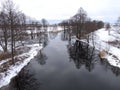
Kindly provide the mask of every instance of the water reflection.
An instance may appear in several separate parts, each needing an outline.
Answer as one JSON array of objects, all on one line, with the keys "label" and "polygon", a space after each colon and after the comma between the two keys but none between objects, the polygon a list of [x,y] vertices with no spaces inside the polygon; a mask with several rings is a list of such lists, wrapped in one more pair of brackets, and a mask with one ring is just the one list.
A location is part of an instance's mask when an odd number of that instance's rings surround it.
[{"label": "water reflection", "polygon": [[50,39],[55,39],[57,37],[58,33],[59,32],[50,32],[49,35]]},{"label": "water reflection", "polygon": [[44,48],[45,47],[48,45],[49,39],[48,34],[46,33],[42,34],[39,36],[39,43],[42,43]]},{"label": "water reflection", "polygon": [[69,33],[65,32],[62,32],[61,35],[61,39],[62,41],[66,41],[69,40],[70,36],[69,38]]},{"label": "water reflection", "polygon": [[90,72],[95,68],[96,63],[101,63],[102,67],[104,67],[104,70],[111,70],[111,71],[115,76],[119,76],[120,74],[120,68],[116,67],[110,65],[106,59],[100,59],[98,52],[99,54],[99,52],[93,48],[91,47],[87,44],[83,42],[82,42],[75,40],[77,41],[73,44],[71,44],[70,40],[67,46],[68,52],[70,57],[70,61],[73,61],[77,69],[78,69],[82,68],[80,67],[84,65],[86,69]]},{"label": "water reflection", "polygon": [[[64,42],[60,40],[61,38],[62,37],[55,39],[54,40],[54,41],[47,46],[43,51],[39,51],[38,55],[36,56],[34,60],[31,60],[30,64],[21,71],[18,76],[14,78],[10,84],[10,90],[120,90],[120,85],[119,87],[120,80],[119,75],[120,77],[120,69],[112,66],[106,61],[108,60],[102,60],[99,58],[98,51],[91,47],[87,44],[79,41],[71,42],[73,40],[64,41]],[[54,46],[58,45],[61,47],[56,47]],[[68,62],[69,60],[73,63]],[[67,43],[67,47],[66,49],[66,45]],[[74,64],[75,68],[73,66]],[[16,88],[18,89],[13,89]],[[52,53],[51,51],[52,49]],[[47,65],[46,63],[47,61]]]},{"label": "water reflection", "polygon": [[111,67],[111,69],[114,75],[115,74],[117,76],[119,76],[120,74],[120,68],[116,67]]},{"label": "water reflection", "polygon": [[120,76],[120,68],[116,67],[110,65],[106,59],[102,59],[104,60],[100,60],[101,63],[106,71],[109,69],[110,69],[115,76]]},{"label": "water reflection", "polygon": [[90,47],[88,44],[75,40],[77,41],[72,45],[70,44],[67,46],[69,55],[70,55],[70,60],[72,60],[74,62],[77,69],[80,69],[81,66],[84,65],[88,71],[92,71],[94,68],[94,64],[95,66],[96,59],[99,59],[97,53],[96,55],[97,50],[96,52],[95,49]]},{"label": "water reflection", "polygon": [[46,64],[47,56],[45,55],[46,54],[41,51],[43,50],[40,50],[37,55],[36,55],[34,59],[41,65],[42,65]]},{"label": "water reflection", "polygon": [[19,73],[17,77],[16,75],[16,77],[12,79],[12,81],[9,86],[9,90],[37,90],[38,88],[39,86],[40,88],[40,82],[38,82],[36,78],[34,76],[34,72],[32,72],[28,70],[27,71],[24,67],[22,70],[23,71]]}]

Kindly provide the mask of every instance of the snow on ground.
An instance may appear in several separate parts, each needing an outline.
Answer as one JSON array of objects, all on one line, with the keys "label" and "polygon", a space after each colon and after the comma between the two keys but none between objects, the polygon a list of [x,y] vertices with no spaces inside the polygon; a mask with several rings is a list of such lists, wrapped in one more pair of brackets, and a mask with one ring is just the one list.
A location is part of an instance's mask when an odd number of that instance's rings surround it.
[{"label": "snow on ground", "polygon": [[58,27],[48,27],[48,32],[55,32],[63,30],[60,26],[56,26]]},{"label": "snow on ground", "polygon": [[63,30],[61,26],[58,26],[57,30],[59,31]]},{"label": "snow on ground", "polygon": [[97,32],[95,32],[99,39],[99,40],[104,41],[114,41],[116,38],[108,34],[108,30],[102,29],[98,30]]},{"label": "snow on ground", "polygon": [[[19,62],[15,63],[14,67],[13,65],[11,66],[10,67],[8,71],[4,73],[0,73],[0,89],[3,85],[4,86],[10,83],[11,78],[12,78],[18,74],[24,66],[26,66],[30,61],[30,60],[34,58],[34,56],[36,56],[39,50],[42,49],[42,43],[41,45],[37,44],[32,44],[34,45],[28,45],[26,46],[31,47],[31,50],[27,53],[21,54],[25,56],[30,56],[24,60],[22,61],[24,62]],[[0,62],[0,64],[4,63],[5,62]]]},{"label": "snow on ground", "polygon": [[[34,56],[36,56],[38,51],[41,49],[42,49],[43,46],[41,45],[40,47],[39,44],[34,44],[30,45],[26,45],[26,46],[31,48],[32,49],[28,52],[21,54],[17,56],[14,57],[19,57],[17,58],[27,56],[27,58],[21,62],[20,61],[15,63],[15,65],[10,66],[8,70],[6,72],[2,73],[0,73],[0,88],[10,83],[11,78],[12,78],[18,74],[24,66],[25,66],[29,63],[32,58],[34,58]],[[51,32],[55,32],[60,31],[63,29],[59,26],[55,27],[48,27],[48,30],[46,31]],[[1,61],[0,62],[0,66],[5,63],[10,61],[12,59],[9,58]],[[40,31],[38,30],[35,28],[35,30],[32,30],[32,33],[36,33]],[[27,33],[30,34],[31,34],[31,30],[27,30]],[[3,50],[1,46],[0,45],[0,50],[2,53]],[[19,42],[18,42],[15,44],[19,45]],[[41,31],[45,31],[43,30],[42,30]]]},{"label": "snow on ground", "polygon": [[[120,44],[120,34],[118,33],[116,28],[112,27],[110,30],[110,34],[107,32],[109,31],[104,28],[98,30],[89,34],[89,35],[95,35],[92,37],[94,37],[95,46],[94,47],[101,52],[104,51],[106,52],[105,56],[103,57],[106,58],[111,65],[115,66],[120,68],[120,46],[119,48]],[[89,44],[92,46],[93,46],[92,39],[91,39]],[[82,41],[87,42],[84,38]],[[93,36],[91,36],[89,36],[91,37]]]},{"label": "snow on ground", "polygon": [[[53,27],[49,26],[47,29],[47,32],[53,32],[62,31],[63,30],[61,26]],[[35,30],[28,30],[25,31],[29,34],[31,34],[31,31],[33,32],[32,33],[44,32],[44,29],[42,27],[41,30],[37,30],[35,27]]]},{"label": "snow on ground", "polygon": [[3,51],[2,47],[0,45],[0,51]]},{"label": "snow on ground", "polygon": [[11,59],[8,59],[0,61],[0,65],[2,65],[4,63],[9,61]]}]

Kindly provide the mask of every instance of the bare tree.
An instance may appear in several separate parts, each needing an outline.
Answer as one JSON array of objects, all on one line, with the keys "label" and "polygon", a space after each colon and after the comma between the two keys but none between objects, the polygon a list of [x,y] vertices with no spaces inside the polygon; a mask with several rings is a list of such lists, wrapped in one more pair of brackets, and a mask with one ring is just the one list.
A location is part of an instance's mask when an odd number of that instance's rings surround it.
[{"label": "bare tree", "polygon": [[120,26],[120,18],[119,16],[117,22],[118,26]]},{"label": "bare tree", "polygon": [[16,41],[20,41],[23,46],[24,44],[22,42],[26,34],[26,17],[24,13],[19,12],[18,15],[18,25],[17,23],[16,28],[15,32],[16,32],[15,36],[16,38],[15,37]]},{"label": "bare tree", "polygon": [[47,32],[48,23],[46,19],[42,19],[41,22],[44,32]]},{"label": "bare tree", "polygon": [[30,27],[27,29],[29,29],[31,33],[30,36],[31,34],[31,39],[34,39],[34,27],[33,26],[34,22],[32,18],[31,17],[27,17],[28,21],[27,27]]},{"label": "bare tree", "polygon": [[8,30],[8,26],[7,28],[8,24],[7,19],[7,13],[6,15],[4,11],[1,11],[0,15],[0,19],[1,31],[1,35],[0,33],[1,39],[0,37],[1,41],[0,39],[0,44],[4,51],[5,52],[7,52],[8,48],[7,50],[8,46],[8,40],[9,36],[8,32],[9,34]]},{"label": "bare tree", "polygon": [[11,39],[10,37],[11,43],[11,55],[13,63],[14,65],[14,61],[15,47],[15,33],[16,35],[15,31],[17,28],[16,27],[18,24],[18,20],[19,14],[18,16],[19,11],[16,7],[14,3],[13,4],[12,0],[7,0],[2,4],[2,8],[4,12],[7,16],[7,21],[8,25],[7,26],[7,30],[10,30],[10,35]]},{"label": "bare tree", "polygon": [[108,34],[110,35],[110,28],[111,28],[109,23],[107,23],[106,26],[106,30],[108,30]]},{"label": "bare tree", "polygon": [[81,39],[80,38],[82,34],[82,31],[84,27],[84,23],[85,23],[87,18],[87,14],[85,10],[82,8],[81,7],[78,11],[78,13],[74,16],[75,18],[76,23],[77,33],[76,32],[77,36],[76,34],[77,38]]},{"label": "bare tree", "polygon": [[119,33],[120,35],[120,17],[118,17],[117,22],[117,28],[116,29],[117,33]]},{"label": "bare tree", "polygon": [[14,43],[15,45],[14,38],[14,26],[15,22],[14,22],[16,18],[15,10],[14,12],[15,7],[14,3],[12,1],[8,0],[8,2],[7,0],[5,4],[4,2],[4,8],[6,13],[8,13],[8,18],[9,22],[8,20],[9,24],[9,28],[11,33],[11,54],[12,56],[11,55],[13,63],[14,63]]}]

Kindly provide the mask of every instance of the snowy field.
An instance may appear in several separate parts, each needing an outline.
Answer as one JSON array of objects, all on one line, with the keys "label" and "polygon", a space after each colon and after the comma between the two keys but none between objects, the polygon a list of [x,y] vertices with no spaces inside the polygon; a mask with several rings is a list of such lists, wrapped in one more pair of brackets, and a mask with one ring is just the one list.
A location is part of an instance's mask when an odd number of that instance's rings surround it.
[{"label": "snowy field", "polygon": [[[49,27],[47,28],[47,32],[58,32],[64,30],[59,26],[55,27]],[[44,29],[41,28],[41,30],[37,30],[36,27],[34,31],[33,29],[33,33],[44,32]],[[27,33],[30,34],[31,34],[31,30],[27,30]]]},{"label": "snowy field", "polygon": [[64,30],[59,26],[55,27],[48,27],[48,32],[56,32]]}]

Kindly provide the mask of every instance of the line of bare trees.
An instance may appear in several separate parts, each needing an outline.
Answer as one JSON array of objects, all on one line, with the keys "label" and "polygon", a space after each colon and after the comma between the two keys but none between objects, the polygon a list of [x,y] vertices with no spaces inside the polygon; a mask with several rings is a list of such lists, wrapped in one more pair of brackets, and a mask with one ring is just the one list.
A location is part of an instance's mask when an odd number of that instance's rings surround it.
[{"label": "line of bare trees", "polygon": [[47,20],[43,19],[41,20],[41,24],[36,21],[35,21],[31,19],[29,19],[31,21],[28,21],[28,17],[29,16],[27,16],[19,10],[12,0],[6,0],[1,4],[0,19],[0,45],[2,48],[4,52],[9,52],[10,50],[11,54],[11,57],[14,65],[15,59],[14,61],[15,52],[16,44],[17,46],[16,42],[19,41],[21,42],[21,45],[23,45],[22,41],[26,38],[23,38],[27,36],[25,35],[28,35],[26,31],[27,28],[28,30],[28,27],[33,28],[31,31],[31,36],[32,38],[30,39],[33,39],[33,34],[34,34],[33,32],[37,26],[37,30],[39,30],[40,32],[41,28],[43,28],[45,33],[47,31],[47,27],[48,23]]},{"label": "line of bare trees", "polygon": [[48,28],[48,24],[49,25],[47,20],[43,18],[43,19],[40,20],[42,21],[37,21],[37,20],[30,18],[32,17],[27,17],[28,20],[26,21],[28,21],[26,27],[26,29],[30,30],[31,35],[30,33],[31,37],[31,39],[34,39],[35,37],[36,34],[38,37],[42,34],[46,33]]},{"label": "line of bare trees", "polygon": [[80,8],[76,14],[74,16],[67,20],[65,20],[59,24],[63,27],[63,28],[65,31],[66,32],[67,31],[73,33],[75,36],[76,34],[76,36],[79,40],[83,35],[87,34],[96,30],[104,27],[104,22],[102,21],[92,20],[87,16],[87,12],[82,8]]},{"label": "line of bare trees", "polygon": [[26,20],[26,16],[20,11],[17,9],[15,5],[12,1],[13,0],[7,0],[3,3],[2,4],[2,10],[0,12],[0,33],[1,31],[0,36],[0,44],[4,51],[5,52],[9,51],[8,50],[8,47],[11,47],[11,55],[13,63],[14,63],[15,46],[16,43],[15,43],[18,39],[21,40],[22,38],[22,30],[25,29]]}]

